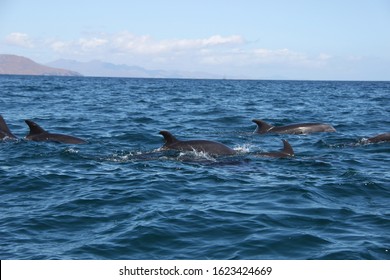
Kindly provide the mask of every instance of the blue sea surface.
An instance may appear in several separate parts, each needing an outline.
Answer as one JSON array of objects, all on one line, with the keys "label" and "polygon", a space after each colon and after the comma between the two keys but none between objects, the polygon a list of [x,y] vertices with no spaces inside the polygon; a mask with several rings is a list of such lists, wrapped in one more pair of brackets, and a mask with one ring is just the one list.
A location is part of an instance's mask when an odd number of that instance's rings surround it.
[{"label": "blue sea surface", "polygon": [[[364,139],[390,130],[390,82],[292,81],[141,79],[73,77],[0,76],[0,112],[19,141],[0,141],[0,259],[390,259],[390,143],[367,144]],[[204,153],[165,151],[160,149],[164,142],[160,130],[167,130],[181,140],[203,139],[221,142],[237,151],[237,155],[216,157]],[[338,132],[301,135],[261,135],[252,133],[257,126],[250,121],[255,118],[262,119],[274,125],[284,125],[303,122],[322,122],[332,124]],[[68,134],[88,140],[87,144],[77,145],[27,141],[25,137],[29,130],[24,119],[31,119],[50,132]],[[293,158],[266,158],[255,155],[260,152],[275,151],[282,147],[282,139],[287,139],[296,152]]]}]

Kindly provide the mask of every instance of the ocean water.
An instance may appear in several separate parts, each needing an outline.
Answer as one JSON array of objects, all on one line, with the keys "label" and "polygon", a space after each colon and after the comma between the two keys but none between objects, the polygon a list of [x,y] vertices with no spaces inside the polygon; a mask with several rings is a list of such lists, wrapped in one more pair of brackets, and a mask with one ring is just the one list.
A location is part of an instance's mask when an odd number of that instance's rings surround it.
[{"label": "ocean water", "polygon": [[[366,144],[365,138],[390,131],[390,82],[271,81],[141,79],[66,77],[0,76],[0,112],[19,141],[0,141],[0,259],[390,259],[390,143]],[[219,141],[237,150],[236,156],[215,157],[203,153],[162,151],[163,139],[159,130],[168,130],[180,139],[203,139]],[[338,132],[303,135],[255,135],[253,118],[263,119],[275,125],[305,122],[323,122],[332,124]],[[29,131],[24,119],[31,119],[50,132],[69,134],[88,140],[86,145],[75,145],[27,141],[23,138]],[[281,138],[288,140],[294,149],[296,157],[283,159],[258,157],[255,153],[279,150],[282,146]]]}]

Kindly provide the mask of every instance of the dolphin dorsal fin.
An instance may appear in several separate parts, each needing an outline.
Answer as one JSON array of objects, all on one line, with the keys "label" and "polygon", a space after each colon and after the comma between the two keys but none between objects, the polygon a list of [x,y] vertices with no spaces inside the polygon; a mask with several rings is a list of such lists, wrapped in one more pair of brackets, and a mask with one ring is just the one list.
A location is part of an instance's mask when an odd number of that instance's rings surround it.
[{"label": "dolphin dorsal fin", "polygon": [[283,139],[282,142],[283,140],[283,146],[284,144],[283,148],[281,152],[288,155],[293,156],[294,156],[294,152],[292,146],[290,145],[288,141]]},{"label": "dolphin dorsal fin", "polygon": [[29,126],[30,130],[29,135],[35,135],[47,132],[48,131],[46,131],[37,124],[34,122],[30,120],[25,120],[26,124]]},{"label": "dolphin dorsal fin", "polygon": [[273,126],[264,121],[257,119],[255,119],[251,121],[257,124],[257,129],[256,127],[255,133],[259,133],[262,134],[267,133]]},{"label": "dolphin dorsal fin", "polygon": [[11,132],[8,127],[3,117],[0,114],[0,130],[5,132],[6,133],[12,134],[11,133]]},{"label": "dolphin dorsal fin", "polygon": [[173,143],[178,142],[178,141],[170,132],[166,131],[160,131],[159,134],[163,135],[163,136],[165,140],[165,144],[168,145],[172,144]]}]

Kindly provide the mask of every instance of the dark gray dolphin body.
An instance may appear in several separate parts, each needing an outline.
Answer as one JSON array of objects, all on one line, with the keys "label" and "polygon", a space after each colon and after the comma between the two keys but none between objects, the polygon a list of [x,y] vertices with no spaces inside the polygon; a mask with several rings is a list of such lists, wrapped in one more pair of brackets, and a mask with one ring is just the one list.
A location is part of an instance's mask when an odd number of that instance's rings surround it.
[{"label": "dark gray dolphin body", "polygon": [[268,133],[283,134],[306,134],[318,132],[334,132],[336,131],[334,127],[328,124],[318,123],[309,123],[293,124],[284,126],[280,126],[276,127],[269,124],[261,120],[255,119],[254,118],[253,122],[257,124],[257,129],[256,127],[255,133],[264,134]]},{"label": "dark gray dolphin body", "polygon": [[294,156],[294,152],[293,149],[287,140],[282,140],[284,145],[282,149],[282,150],[274,152],[270,152],[256,153],[255,155],[266,157],[281,158],[292,157]]},{"label": "dark gray dolphin body", "polygon": [[12,134],[5,121],[3,117],[0,114],[0,140],[14,139],[18,139],[17,138],[16,136]]},{"label": "dark gray dolphin body", "polygon": [[165,140],[164,149],[169,149],[183,151],[192,151],[203,152],[207,153],[211,155],[233,155],[237,152],[221,143],[213,141],[203,140],[193,140],[181,141],[175,138],[170,132],[166,131],[160,131],[159,133],[163,136]]},{"label": "dark gray dolphin body", "polygon": [[368,138],[367,141],[369,143],[373,143],[386,142],[390,142],[390,133],[382,133],[384,134],[380,134],[373,137]]},{"label": "dark gray dolphin body", "polygon": [[25,120],[30,129],[29,133],[26,137],[26,139],[34,141],[51,141],[60,143],[71,144],[83,144],[87,142],[79,138],[67,135],[61,134],[56,134],[50,133],[41,128],[39,125],[34,122],[30,120]]}]

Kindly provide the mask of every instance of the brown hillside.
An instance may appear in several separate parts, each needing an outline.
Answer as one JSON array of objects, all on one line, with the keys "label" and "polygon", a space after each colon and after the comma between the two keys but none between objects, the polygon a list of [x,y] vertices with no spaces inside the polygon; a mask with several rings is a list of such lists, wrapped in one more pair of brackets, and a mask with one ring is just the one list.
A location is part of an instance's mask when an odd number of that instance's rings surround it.
[{"label": "brown hillside", "polygon": [[37,63],[32,60],[25,57],[13,55],[8,55],[2,54],[4,55],[0,55],[0,75],[39,75],[62,76],[82,76],[78,73],[73,71],[45,66]]}]

